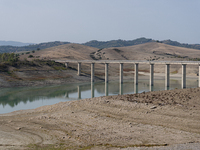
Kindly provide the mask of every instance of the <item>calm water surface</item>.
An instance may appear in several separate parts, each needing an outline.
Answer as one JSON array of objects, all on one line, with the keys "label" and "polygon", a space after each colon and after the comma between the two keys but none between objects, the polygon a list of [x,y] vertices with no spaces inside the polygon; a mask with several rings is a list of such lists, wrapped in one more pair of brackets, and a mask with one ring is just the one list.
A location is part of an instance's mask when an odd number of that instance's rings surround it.
[{"label": "calm water surface", "polygon": [[[133,80],[129,81],[125,81],[120,85],[118,81],[114,82],[109,82],[107,85],[103,82],[99,82],[91,84],[91,83],[74,84],[70,84],[53,86],[21,88],[0,88],[0,114],[7,113],[18,110],[27,109],[31,109],[46,105],[51,105],[60,102],[75,100],[103,96],[108,95],[127,94],[140,93],[144,91],[147,92],[151,90],[152,91],[166,90],[164,84],[164,80],[154,80],[154,86],[149,88],[149,80],[139,80],[138,87],[134,86]],[[181,82],[180,78],[175,80],[170,80],[170,89],[181,88]],[[198,81],[195,79],[187,80],[187,88],[193,88],[198,86]]]}]

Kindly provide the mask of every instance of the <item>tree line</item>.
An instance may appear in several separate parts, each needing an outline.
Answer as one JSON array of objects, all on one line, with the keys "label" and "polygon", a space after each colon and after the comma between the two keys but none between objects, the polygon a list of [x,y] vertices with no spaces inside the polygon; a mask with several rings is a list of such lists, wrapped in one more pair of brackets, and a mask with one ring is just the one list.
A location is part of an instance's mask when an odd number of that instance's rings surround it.
[{"label": "tree line", "polygon": [[1,53],[0,56],[0,63],[5,62],[17,62],[19,57],[18,58],[19,54],[9,53]]}]

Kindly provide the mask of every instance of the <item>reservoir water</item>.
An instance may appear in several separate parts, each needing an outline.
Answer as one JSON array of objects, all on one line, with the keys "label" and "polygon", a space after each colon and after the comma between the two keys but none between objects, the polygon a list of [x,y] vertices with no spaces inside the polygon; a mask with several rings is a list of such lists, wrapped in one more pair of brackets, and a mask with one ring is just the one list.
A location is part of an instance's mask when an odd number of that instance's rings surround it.
[{"label": "reservoir water", "polygon": [[[181,87],[181,79],[170,79],[170,87],[167,89],[165,89],[164,80],[159,80],[154,80],[154,86],[152,87],[149,86],[149,80],[139,80],[138,86],[134,86],[133,80],[128,81],[124,81],[124,84],[119,84],[119,81],[112,81],[107,84],[103,82],[96,82],[92,84],[90,83],[81,83],[61,85],[48,86],[40,87],[8,88],[0,88],[0,114],[7,113],[18,110],[27,109],[33,109],[42,106],[47,105],[51,105],[56,103],[61,102],[76,100],[94,97],[106,96],[107,95],[129,94],[145,92],[151,91],[168,90],[177,88],[180,89]],[[191,88],[198,87],[198,80],[194,79],[187,79],[187,88]]]}]

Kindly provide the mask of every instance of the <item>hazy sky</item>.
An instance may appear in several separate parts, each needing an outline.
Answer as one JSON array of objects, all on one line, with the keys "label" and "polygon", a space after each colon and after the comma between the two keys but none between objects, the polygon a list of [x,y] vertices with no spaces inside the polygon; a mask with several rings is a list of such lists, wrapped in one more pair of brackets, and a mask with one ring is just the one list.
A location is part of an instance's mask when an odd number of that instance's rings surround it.
[{"label": "hazy sky", "polygon": [[169,39],[181,42],[182,43],[189,43],[191,44],[200,43],[200,0],[0,0],[0,40],[38,43],[54,41],[66,41],[78,43],[86,42],[92,40],[98,40],[102,41],[122,39],[125,40],[131,40],[142,37],[151,38],[155,40],[162,40]]}]

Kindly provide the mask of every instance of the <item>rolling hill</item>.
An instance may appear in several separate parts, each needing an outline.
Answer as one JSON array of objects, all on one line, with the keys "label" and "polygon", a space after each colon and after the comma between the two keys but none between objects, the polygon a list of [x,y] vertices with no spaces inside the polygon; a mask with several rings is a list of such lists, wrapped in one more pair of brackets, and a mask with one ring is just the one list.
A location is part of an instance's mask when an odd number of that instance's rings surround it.
[{"label": "rolling hill", "polygon": [[[176,41],[168,40],[161,41],[150,39],[145,38],[143,37],[144,38],[140,38],[133,40],[120,40],[102,41],[98,41],[94,40],[84,43],[81,44],[83,45],[93,47],[100,49],[112,47],[120,47],[131,46],[148,43],[153,42],[162,43],[174,46],[189,48],[194,49],[199,49],[200,51],[200,44],[188,44],[180,43]],[[16,52],[25,51],[30,51],[40,49],[44,49],[56,46],[67,44],[71,43],[69,42],[64,42],[57,41],[53,42],[50,42],[37,44],[33,44],[26,46],[14,46],[10,45],[6,46],[0,46],[0,53]]]}]

